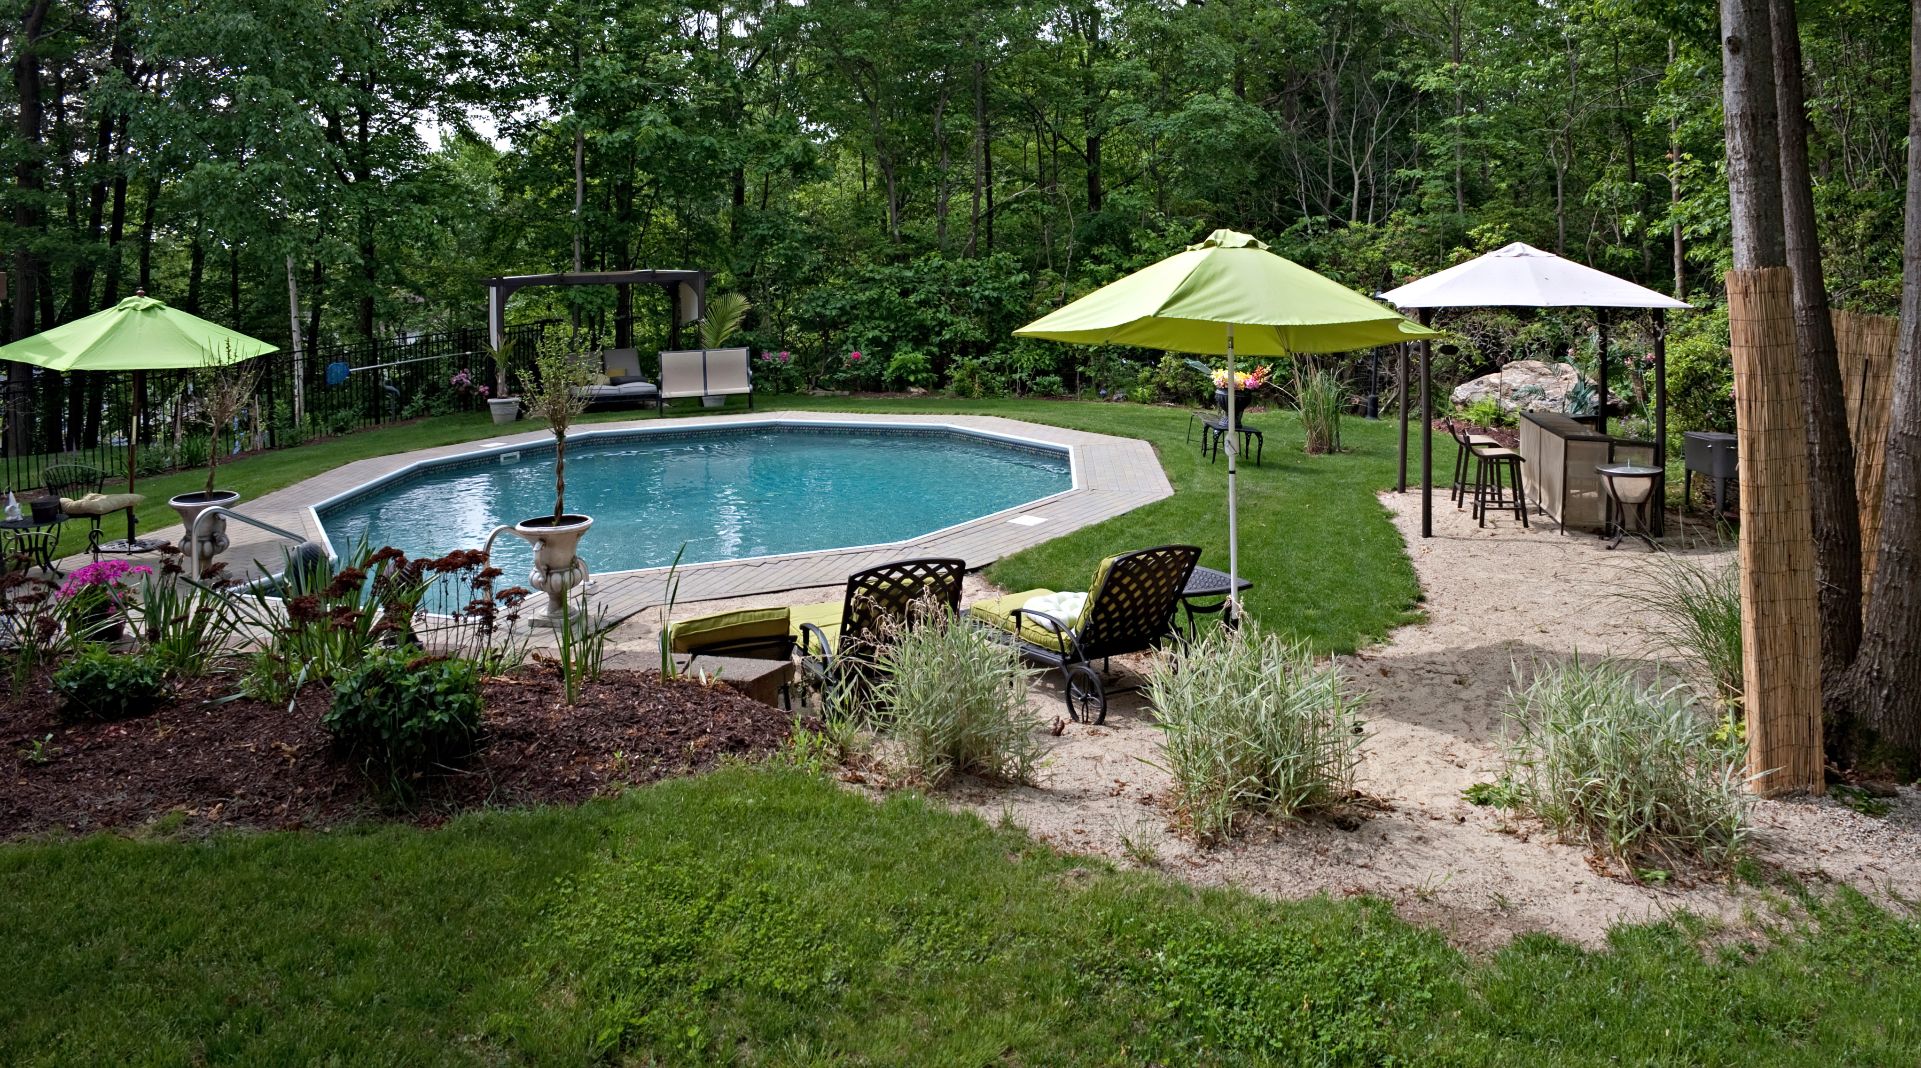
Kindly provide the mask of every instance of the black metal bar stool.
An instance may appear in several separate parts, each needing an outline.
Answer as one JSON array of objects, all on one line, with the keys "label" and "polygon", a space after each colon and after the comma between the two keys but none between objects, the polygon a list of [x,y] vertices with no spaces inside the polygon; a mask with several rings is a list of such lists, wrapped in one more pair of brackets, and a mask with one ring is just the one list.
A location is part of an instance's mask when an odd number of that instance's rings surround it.
[{"label": "black metal bar stool", "polygon": [[1518,451],[1500,447],[1480,447],[1473,450],[1476,463],[1473,515],[1480,527],[1485,527],[1489,507],[1500,509],[1511,508],[1515,517],[1521,521],[1524,527],[1529,527],[1521,470],[1522,456]]},{"label": "black metal bar stool", "polygon": [[1499,440],[1489,435],[1469,433],[1451,419],[1446,421],[1447,430],[1457,443],[1457,449],[1450,498],[1456,504],[1457,510],[1465,503],[1469,487],[1468,483],[1470,455],[1477,447],[1500,447]]}]

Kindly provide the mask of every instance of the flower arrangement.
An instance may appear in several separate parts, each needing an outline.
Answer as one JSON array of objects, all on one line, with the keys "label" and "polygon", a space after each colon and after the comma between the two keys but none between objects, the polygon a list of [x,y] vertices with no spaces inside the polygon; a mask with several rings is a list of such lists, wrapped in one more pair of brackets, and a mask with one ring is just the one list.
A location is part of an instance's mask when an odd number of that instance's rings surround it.
[{"label": "flower arrangement", "polygon": [[477,385],[469,368],[462,368],[450,377],[449,383],[456,397],[464,402],[476,397],[486,400],[492,393],[487,385]]},{"label": "flower arrangement", "polygon": [[[1240,390],[1258,390],[1269,384],[1272,378],[1272,365],[1264,365],[1255,368],[1251,371],[1234,371],[1234,386]],[[1217,389],[1225,389],[1228,385],[1228,372],[1224,369],[1217,369],[1212,372],[1212,381]]]}]

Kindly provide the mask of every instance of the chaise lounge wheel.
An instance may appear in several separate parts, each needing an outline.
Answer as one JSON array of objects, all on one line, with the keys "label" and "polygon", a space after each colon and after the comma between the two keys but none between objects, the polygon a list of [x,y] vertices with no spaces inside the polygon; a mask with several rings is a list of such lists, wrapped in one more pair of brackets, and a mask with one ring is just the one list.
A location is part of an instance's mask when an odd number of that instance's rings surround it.
[{"label": "chaise lounge wheel", "polygon": [[1104,722],[1106,711],[1106,700],[1103,686],[1099,676],[1089,665],[1081,664],[1065,668],[1064,696],[1067,704],[1069,716],[1073,721],[1098,725]]}]

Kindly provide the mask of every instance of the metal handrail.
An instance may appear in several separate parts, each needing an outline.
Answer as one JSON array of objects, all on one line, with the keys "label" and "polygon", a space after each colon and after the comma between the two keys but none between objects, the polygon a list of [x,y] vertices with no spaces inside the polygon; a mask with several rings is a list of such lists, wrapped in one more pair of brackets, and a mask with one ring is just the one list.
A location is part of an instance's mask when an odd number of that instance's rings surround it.
[{"label": "metal handrail", "polygon": [[217,515],[244,523],[300,545],[308,540],[302,535],[291,532],[266,522],[222,506],[210,506],[199,512],[190,528],[186,532],[187,554],[191,567],[190,579],[197,581],[201,580],[199,555],[192,551],[192,546],[199,541],[203,523],[209,516]]}]

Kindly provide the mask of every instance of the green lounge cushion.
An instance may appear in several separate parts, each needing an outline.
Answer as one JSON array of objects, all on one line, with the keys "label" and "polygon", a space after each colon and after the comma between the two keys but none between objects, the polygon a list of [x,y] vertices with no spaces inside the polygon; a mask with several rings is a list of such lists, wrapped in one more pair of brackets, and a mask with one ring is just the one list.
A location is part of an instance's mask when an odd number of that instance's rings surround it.
[{"label": "green lounge cushion", "polygon": [[[1033,589],[975,603],[968,607],[969,614],[984,623],[1009,634],[1016,633],[1012,617],[1013,611],[1026,607],[1027,603],[1036,598],[1052,596],[1055,591],[1044,589]],[[1024,617],[1017,636],[1022,640],[1039,647],[1063,654],[1071,648],[1065,640],[1043,624]],[[1061,620],[1065,625],[1077,626],[1078,620]]]},{"label": "green lounge cushion", "polygon": [[676,653],[688,653],[697,648],[762,639],[778,639],[789,632],[789,609],[780,607],[729,611],[675,622],[669,628],[669,650]]},{"label": "green lounge cushion", "polygon": [[820,628],[831,642],[838,644],[840,626],[843,615],[844,601],[835,601],[798,606],[790,609],[790,633],[803,652],[809,655],[820,655],[826,651],[817,648],[811,637],[802,633],[802,625],[810,623]]},{"label": "green lounge cushion", "polygon": [[138,506],[145,501],[144,495],[136,493],[121,493],[111,494],[89,493],[78,499],[61,498],[61,511],[70,516],[103,516]]}]

